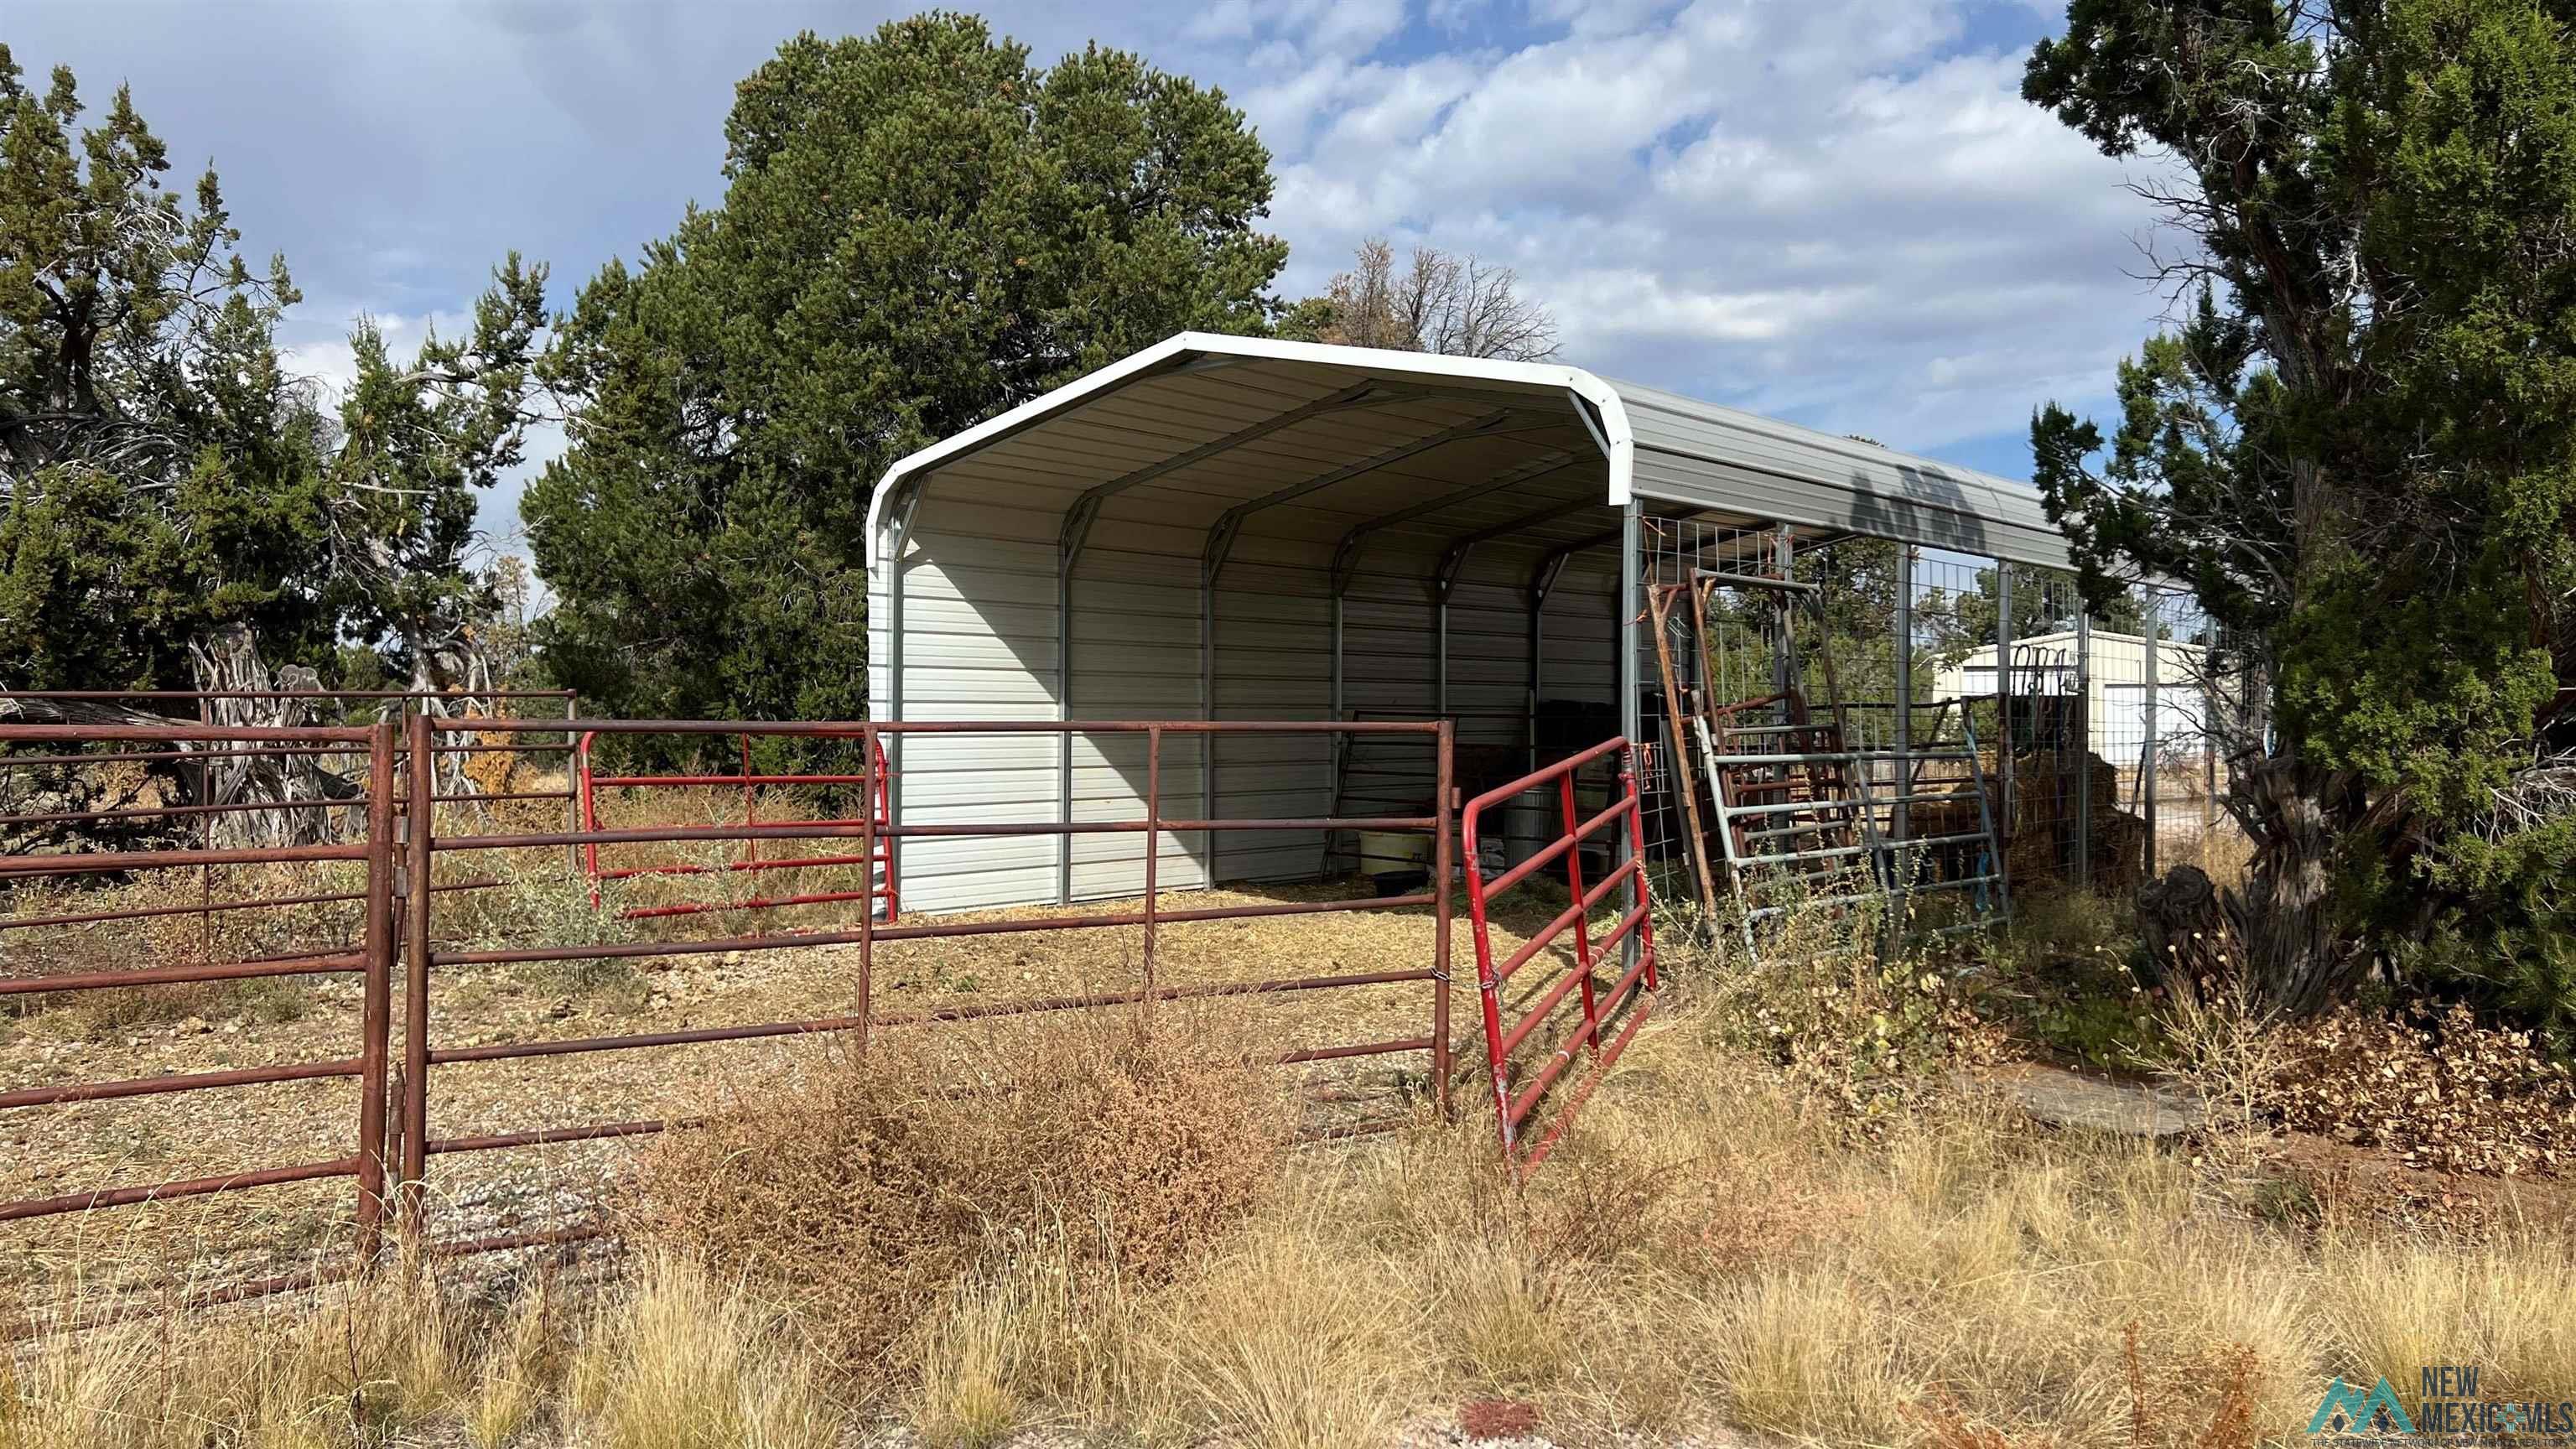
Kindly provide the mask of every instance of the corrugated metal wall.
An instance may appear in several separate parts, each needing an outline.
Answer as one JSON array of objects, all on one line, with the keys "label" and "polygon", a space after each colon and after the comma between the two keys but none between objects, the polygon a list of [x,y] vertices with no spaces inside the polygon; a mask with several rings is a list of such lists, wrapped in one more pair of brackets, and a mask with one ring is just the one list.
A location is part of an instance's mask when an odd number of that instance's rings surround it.
[{"label": "corrugated metal wall", "polygon": [[[902,719],[1058,719],[1057,513],[978,478],[969,498],[928,485],[902,561]],[[1205,528],[1164,524],[1151,489],[1141,489],[1095,523],[1071,583],[1071,719],[1193,719],[1201,717],[1200,574]],[[1214,717],[1221,719],[1331,718],[1330,552],[1356,514],[1282,507],[1237,542],[1214,597]],[[1345,597],[1345,715],[1428,719],[1437,705],[1434,577],[1441,539],[1391,533],[1373,542]],[[1464,741],[1519,744],[1528,668],[1527,589],[1539,550],[1500,542],[1480,546],[1464,567],[1450,603],[1450,704]],[[898,746],[898,793],[907,823],[1057,819],[1061,772],[1056,738],[912,736]],[[1058,841],[1034,837],[1011,840],[907,840],[901,850],[906,908],[939,911],[1054,901],[1058,892]],[[1322,816],[1335,809],[1334,746],[1324,737],[1231,737],[1217,741],[1217,818]],[[1614,561],[1601,549],[1568,567],[1544,611],[1545,697],[1612,700]],[[1143,816],[1144,740],[1135,735],[1077,738],[1070,747],[1073,819],[1137,819]],[[1314,832],[1244,832],[1219,840],[1216,880],[1312,878],[1322,866],[1324,841]],[[1076,900],[1131,895],[1142,889],[1142,841],[1129,835],[1074,837],[1070,885]],[[871,704],[875,718],[895,718],[892,569],[871,580]],[[1166,740],[1161,781],[1166,816],[1198,817],[1202,801],[1201,740],[1177,735]],[[1204,839],[1166,833],[1158,875],[1166,890],[1207,884]],[[1417,793],[1428,797],[1430,750],[1413,747],[1422,771]]]}]

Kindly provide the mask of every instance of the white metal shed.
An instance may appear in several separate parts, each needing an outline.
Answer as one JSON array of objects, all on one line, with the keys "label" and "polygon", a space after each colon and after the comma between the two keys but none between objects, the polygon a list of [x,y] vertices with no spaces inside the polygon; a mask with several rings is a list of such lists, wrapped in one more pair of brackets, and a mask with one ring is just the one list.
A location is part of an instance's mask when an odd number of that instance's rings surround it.
[{"label": "white metal shed", "polygon": [[[2066,544],[2028,486],[1567,367],[1184,333],[901,460],[876,485],[869,510],[870,710],[877,720],[1314,719],[1455,716],[1461,741],[1513,742],[1542,697],[1610,704],[1636,737],[1639,534],[1647,512],[1824,537],[1864,534],[2045,567],[2066,566]],[[905,822],[1141,819],[1141,743],[1135,737],[964,736],[902,739],[894,809]],[[902,865],[906,905],[941,910],[1133,895],[1143,886],[1138,836],[906,840]],[[1206,818],[1331,815],[1338,769],[1328,739],[1233,737],[1166,742],[1164,791],[1200,797]],[[1255,838],[1163,837],[1157,871],[1164,888],[1315,875],[1321,839],[1274,832]]]}]

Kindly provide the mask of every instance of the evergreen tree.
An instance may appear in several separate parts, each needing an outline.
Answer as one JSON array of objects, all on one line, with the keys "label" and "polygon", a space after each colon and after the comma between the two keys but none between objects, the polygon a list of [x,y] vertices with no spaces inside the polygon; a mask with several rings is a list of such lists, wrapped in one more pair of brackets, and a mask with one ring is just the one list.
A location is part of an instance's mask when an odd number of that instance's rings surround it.
[{"label": "evergreen tree", "polygon": [[2576,254],[2562,244],[2576,209],[2576,6],[2555,0],[2072,0],[2066,33],[2033,52],[2024,91],[2113,155],[2156,152],[2180,174],[2162,194],[2187,244],[2166,273],[2196,305],[2175,332],[2153,339],[2119,377],[2122,418],[2114,438],[2050,405],[2033,422],[2039,478],[2098,591],[2123,573],[2180,579],[2244,651],[2260,693],[2238,720],[2236,813],[2257,844],[2246,894],[2227,903],[2261,992],[2292,1010],[2322,1005],[2382,948],[2406,956],[2447,934],[2484,937],[2510,975],[2569,953],[2524,948],[2493,929],[2509,921],[2560,938],[2576,921],[2532,921],[2528,872],[2570,864],[2539,770],[2571,742],[2565,682],[2576,682],[2576,547]]},{"label": "evergreen tree", "polygon": [[552,381],[582,399],[566,455],[546,469],[522,503],[535,562],[559,601],[540,626],[550,672],[605,710],[640,717],[860,718],[865,714],[864,517],[872,485],[898,457],[1180,330],[1257,331],[1285,246],[1253,229],[1271,194],[1267,154],[1221,95],[1096,46],[1042,70],[972,17],[931,13],[836,42],[801,35],[740,84],[728,127],[723,204],[690,212],[632,268],[612,262],[583,290],[546,363]]},{"label": "evergreen tree", "polygon": [[[74,134],[82,111],[72,73],[58,68],[42,98],[27,88],[9,51],[0,46],[0,683],[15,688],[183,688],[193,686],[189,649],[244,629],[268,662],[314,666],[327,680],[371,683],[380,663],[417,682],[461,682],[417,663],[480,604],[464,558],[477,489],[517,459],[533,346],[543,318],[542,275],[511,259],[478,309],[471,344],[427,343],[413,363],[398,369],[371,327],[360,329],[358,383],[334,415],[318,386],[287,374],[274,333],[282,312],[300,300],[281,258],[256,275],[235,249],[240,239],[211,169],[196,184],[192,205],[162,187],[168,155],[120,88],[100,125]],[[351,643],[383,646],[382,661],[352,658]]]},{"label": "evergreen tree", "polygon": [[16,62],[0,47],[0,660],[16,688],[185,686],[187,642],[221,626],[243,624],[297,652],[324,644],[331,621],[312,583],[324,550],[318,405],[281,370],[271,336],[278,313],[298,299],[282,260],[255,276],[234,248],[238,238],[211,170],[196,184],[193,207],[161,187],[167,153],[120,88],[100,126],[74,134],[82,109],[71,72],[58,68],[44,96],[24,87]]}]

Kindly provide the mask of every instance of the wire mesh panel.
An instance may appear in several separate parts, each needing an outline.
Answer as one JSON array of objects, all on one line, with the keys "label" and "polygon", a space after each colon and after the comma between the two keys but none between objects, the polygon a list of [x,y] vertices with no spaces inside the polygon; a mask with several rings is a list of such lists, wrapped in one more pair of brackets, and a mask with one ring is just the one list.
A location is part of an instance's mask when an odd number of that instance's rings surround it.
[{"label": "wire mesh panel", "polygon": [[2214,873],[2228,873],[2243,854],[2243,835],[2222,805],[2228,770],[2225,737],[2243,691],[2240,674],[2213,621],[2184,592],[2170,589],[2137,589],[2142,614],[2154,624],[2155,689],[2141,691],[2138,707],[2139,760],[2133,798],[2147,823],[2148,873],[2188,863]]},{"label": "wire mesh panel", "polygon": [[[2009,902],[2000,874],[2019,886],[2128,891],[2160,869],[2222,843],[2224,752],[2211,716],[2224,713],[2226,655],[2189,599],[2171,590],[2134,589],[2088,614],[2074,574],[1860,536],[1799,537],[1793,531],[1657,518],[1646,527],[1641,729],[1650,761],[1694,747],[1667,696],[1713,708],[1788,695],[1836,706],[1853,777],[1891,890],[1955,888],[1980,911]],[[1690,845],[1693,833],[1691,772],[1649,769],[1642,805],[1651,862],[1668,877],[1701,869]],[[1721,571],[1788,579],[1815,590],[1796,611],[1781,611],[1745,592],[1705,587]],[[1658,596],[1687,577],[1704,585],[1695,595]]]}]

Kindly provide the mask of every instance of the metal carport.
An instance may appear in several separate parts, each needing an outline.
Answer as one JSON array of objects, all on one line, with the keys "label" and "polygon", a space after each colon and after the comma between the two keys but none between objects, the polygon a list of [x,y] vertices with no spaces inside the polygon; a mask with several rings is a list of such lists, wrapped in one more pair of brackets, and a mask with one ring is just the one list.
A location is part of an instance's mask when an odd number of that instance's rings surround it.
[{"label": "metal carport", "polygon": [[[1515,742],[1542,696],[1616,705],[1624,734],[1637,735],[1640,532],[1647,513],[1825,537],[1862,534],[2022,564],[2064,568],[2067,547],[2028,486],[1567,367],[1184,333],[901,460],[874,487],[868,535],[871,714],[878,720],[1457,717],[1461,742]],[[1118,738],[915,737],[897,760],[896,816],[960,821],[1139,818],[1138,762]],[[1131,895],[1143,886],[1141,845],[1133,834],[1000,841],[909,840],[903,864],[908,904],[938,910]],[[1198,793],[1205,817],[1329,815],[1338,769],[1322,740],[1231,739],[1205,760],[1176,749],[1164,761],[1166,791]],[[1164,837],[1157,867],[1165,888],[1315,874],[1320,841],[1276,834],[1243,843]]]}]

